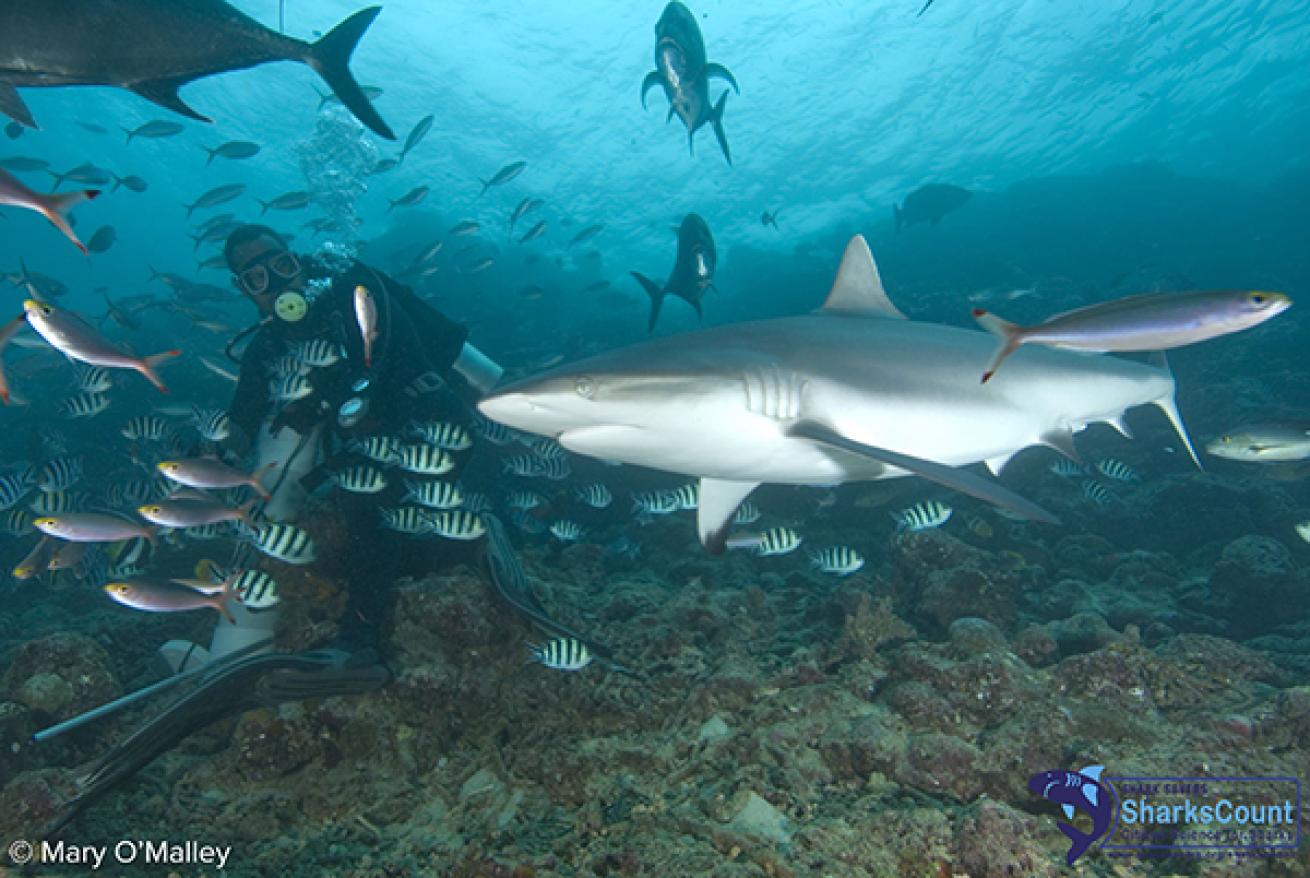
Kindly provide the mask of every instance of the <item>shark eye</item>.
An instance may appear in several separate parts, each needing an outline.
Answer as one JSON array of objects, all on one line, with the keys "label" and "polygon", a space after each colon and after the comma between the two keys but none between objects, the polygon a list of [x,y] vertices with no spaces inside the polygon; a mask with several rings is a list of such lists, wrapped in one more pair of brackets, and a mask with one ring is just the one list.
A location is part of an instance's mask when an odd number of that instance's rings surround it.
[{"label": "shark eye", "polygon": [[579,396],[588,399],[593,398],[595,391],[595,383],[590,377],[579,377],[575,383],[575,390]]}]

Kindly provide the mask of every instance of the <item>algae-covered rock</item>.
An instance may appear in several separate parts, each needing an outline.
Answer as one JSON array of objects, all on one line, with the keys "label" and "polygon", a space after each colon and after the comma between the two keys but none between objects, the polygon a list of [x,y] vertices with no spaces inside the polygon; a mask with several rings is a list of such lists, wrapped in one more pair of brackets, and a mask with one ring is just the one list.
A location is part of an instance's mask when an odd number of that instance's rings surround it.
[{"label": "algae-covered rock", "polygon": [[75,689],[62,677],[53,673],[40,673],[31,677],[20,686],[16,694],[17,701],[33,710],[56,716],[61,715],[62,711],[75,698]]},{"label": "algae-covered rock", "polygon": [[0,683],[0,693],[56,720],[66,719],[112,700],[122,693],[110,669],[111,663],[108,655],[96,642],[82,635],[63,632],[23,643],[16,649]]},{"label": "algae-covered rock", "polygon": [[1299,575],[1290,552],[1282,543],[1265,536],[1247,535],[1234,540],[1225,546],[1209,580],[1211,606],[1198,606],[1193,609],[1225,618],[1236,636],[1250,636],[1281,624],[1301,618],[1310,607],[1310,591],[1304,578]]},{"label": "algae-covered rock", "polygon": [[786,817],[775,807],[756,793],[752,791],[745,794],[742,802],[729,822],[729,827],[736,832],[759,837],[780,844],[786,844],[790,842],[792,834]]}]

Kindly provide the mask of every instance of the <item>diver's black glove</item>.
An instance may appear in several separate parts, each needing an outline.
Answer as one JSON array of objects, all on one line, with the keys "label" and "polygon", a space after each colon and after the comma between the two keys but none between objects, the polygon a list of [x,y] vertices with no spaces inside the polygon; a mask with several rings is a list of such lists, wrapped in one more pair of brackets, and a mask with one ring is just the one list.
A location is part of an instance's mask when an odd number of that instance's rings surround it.
[{"label": "diver's black glove", "polygon": [[270,431],[276,435],[282,428],[289,428],[295,433],[303,435],[324,421],[331,408],[327,400],[316,394],[299,400],[289,403],[276,415],[270,426]]}]

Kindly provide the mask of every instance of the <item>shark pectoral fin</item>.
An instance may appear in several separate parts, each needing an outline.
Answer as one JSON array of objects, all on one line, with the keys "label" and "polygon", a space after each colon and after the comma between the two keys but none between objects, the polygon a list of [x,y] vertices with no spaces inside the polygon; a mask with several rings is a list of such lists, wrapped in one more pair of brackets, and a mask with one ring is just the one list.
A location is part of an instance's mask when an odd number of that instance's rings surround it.
[{"label": "shark pectoral fin", "polygon": [[709,118],[717,140],[729,165],[733,164],[730,151],[722,124],[722,120],[728,94],[726,89],[713,109]]},{"label": "shark pectoral fin", "polygon": [[874,259],[863,235],[856,235],[848,243],[832,287],[821,310],[825,311],[901,319],[907,319],[891,302],[884,289]]},{"label": "shark pectoral fin", "polygon": [[178,93],[179,89],[191,81],[191,78],[182,78],[152,80],[131,85],[130,90],[150,101],[189,118],[212,123],[212,119],[201,114],[182,101]]},{"label": "shark pectoral fin", "polygon": [[726,549],[726,537],[737,509],[743,501],[760,483],[701,478],[700,482],[697,521],[699,537],[706,549],[713,554],[720,554]]},{"label": "shark pectoral fin", "polygon": [[[1165,396],[1153,403],[1164,413],[1187,450],[1198,471],[1204,469],[1190,439],[1177,406],[1173,387],[1170,392]],[[1167,373],[1172,382],[1173,376],[1164,351],[1157,351],[1150,356],[1149,361],[1151,365]]]},{"label": "shark pectoral fin", "polygon": [[21,124],[29,128],[37,128],[34,118],[15,87],[7,83],[0,83],[0,111]]},{"label": "shark pectoral fin", "polygon": [[[646,75],[643,81],[641,91],[641,100],[643,111],[647,106],[647,93],[651,88],[662,84],[663,80],[658,71],[652,71]],[[672,112],[672,107],[670,107],[670,115]]]},{"label": "shark pectoral fin", "polygon": [[1067,819],[1073,820],[1075,816],[1075,809],[1072,805],[1066,804],[1061,807]]},{"label": "shark pectoral fin", "polygon": [[1073,430],[1066,428],[1064,429],[1055,429],[1047,432],[1040,439],[1041,443],[1055,450],[1076,463],[1082,464],[1081,458],[1074,444]]},{"label": "shark pectoral fin", "polygon": [[646,276],[634,271],[630,273],[641,285],[650,297],[652,302],[648,326],[648,332],[652,331],[657,323],[665,293],[664,289]]},{"label": "shark pectoral fin", "polygon": [[740,88],[732,73],[727,68],[720,64],[712,62],[705,65],[704,72],[707,77],[717,77],[724,80],[730,84],[735,92],[740,95]]},{"label": "shark pectoral fin", "polygon": [[1045,509],[1002,486],[965,470],[893,451],[870,446],[844,436],[821,424],[811,421],[799,421],[786,431],[793,437],[805,438],[903,469],[937,483],[1009,510],[1032,520],[1050,524],[1060,524],[1059,519]]}]

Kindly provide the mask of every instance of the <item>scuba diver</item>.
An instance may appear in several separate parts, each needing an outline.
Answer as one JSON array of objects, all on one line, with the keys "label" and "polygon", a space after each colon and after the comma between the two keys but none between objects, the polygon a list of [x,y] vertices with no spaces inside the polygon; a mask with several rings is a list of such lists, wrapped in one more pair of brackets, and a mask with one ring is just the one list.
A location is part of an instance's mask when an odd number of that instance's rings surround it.
[{"label": "scuba diver", "polygon": [[[230,343],[253,335],[242,357],[239,379],[229,411],[234,452],[253,450],[270,496],[261,513],[269,521],[292,521],[304,511],[307,500],[337,470],[360,461],[353,440],[376,435],[400,436],[415,419],[469,420],[473,404],[499,381],[501,368],[467,342],[467,330],[418,298],[411,289],[358,261],[337,274],[290,251],[281,236],[266,226],[246,225],[231,232],[224,252],[236,286],[257,307],[261,320]],[[383,653],[382,635],[394,584],[406,563],[422,562],[430,570],[435,552],[468,553],[470,544],[439,540],[421,541],[381,526],[379,508],[398,504],[400,479],[391,478],[382,493],[332,492],[333,520],[344,525],[348,543],[340,554],[349,588],[347,605],[333,646],[296,654],[272,652],[277,606],[257,610],[232,602],[233,624],[219,619],[209,648],[174,640],[159,649],[175,674],[157,684],[39,734],[37,742],[188,678],[200,683],[106,753],[79,784],[80,790],[47,832],[57,833],[80,813],[189,734],[221,718],[289,701],[371,692],[393,679]],[[486,515],[488,537],[479,548],[492,585],[529,617],[549,619],[525,594],[528,587],[515,554],[494,516]],[[308,391],[285,403],[272,398],[269,381],[280,360],[303,345],[314,345]],[[366,289],[376,316],[375,335],[366,342],[356,315],[356,288]],[[243,540],[233,560],[238,565],[251,547]]]}]

